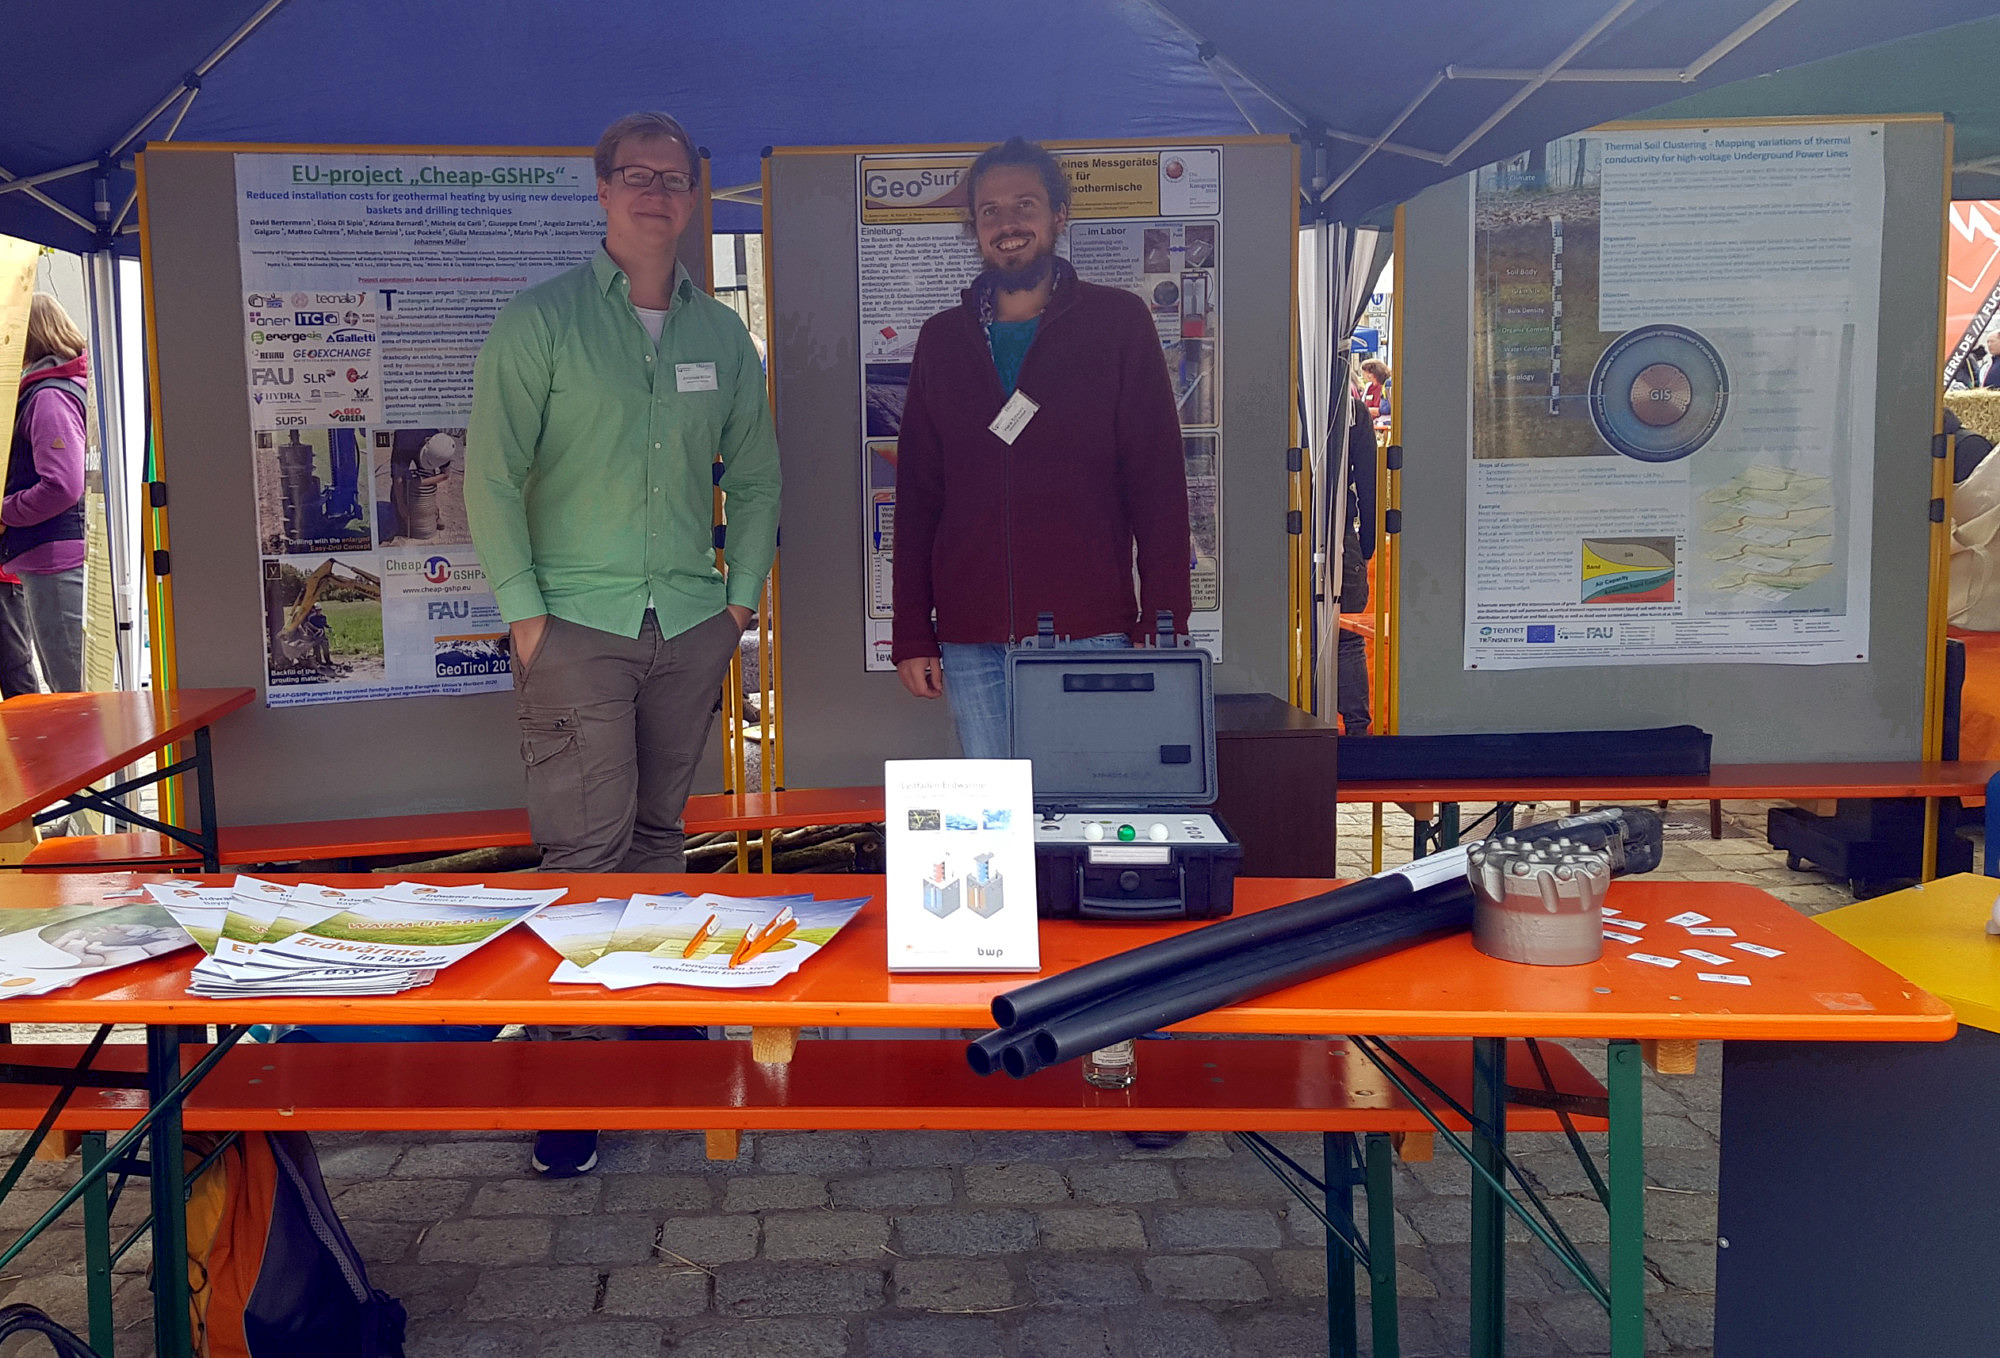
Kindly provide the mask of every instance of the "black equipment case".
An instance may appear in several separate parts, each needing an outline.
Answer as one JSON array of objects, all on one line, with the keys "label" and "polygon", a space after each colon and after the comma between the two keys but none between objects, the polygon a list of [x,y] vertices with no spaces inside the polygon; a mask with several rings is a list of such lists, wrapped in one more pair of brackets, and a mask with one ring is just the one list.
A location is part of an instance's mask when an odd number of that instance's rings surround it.
[{"label": "black equipment case", "polygon": [[1007,653],[1011,754],[1033,761],[1038,908],[1042,917],[1148,921],[1213,919],[1230,914],[1242,847],[1211,810],[1217,795],[1216,737],[1210,656],[1174,636],[1171,617],[1163,614],[1158,645],[1124,649],[1057,649],[1051,616],[1043,613],[1036,642]]}]

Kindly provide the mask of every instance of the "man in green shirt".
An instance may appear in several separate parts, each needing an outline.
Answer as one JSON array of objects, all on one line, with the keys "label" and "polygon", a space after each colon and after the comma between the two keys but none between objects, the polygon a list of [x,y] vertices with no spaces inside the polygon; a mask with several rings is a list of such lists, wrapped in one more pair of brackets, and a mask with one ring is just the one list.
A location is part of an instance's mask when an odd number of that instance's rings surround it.
[{"label": "man in green shirt", "polygon": [[[591,261],[523,292],[501,310],[476,362],[465,493],[472,539],[509,630],[531,827],[548,871],[676,873],[684,869],[682,814],[730,659],[751,619],[775,554],[780,483],[778,454],[761,363],[737,314],[696,287],[675,254],[697,206],[697,156],[683,127],[664,113],[634,113],[608,127],[593,151],[599,200],[607,216],[604,242]],[[535,1167],[556,1176],[588,1171],[596,1161],[595,1133],[544,1133],[536,1140]],[[712,487],[726,493],[725,571],[714,566]]]},{"label": "man in green shirt", "polygon": [[[778,455],[760,362],[738,315],[697,288],[675,258],[679,238],[696,210],[696,162],[685,131],[664,114],[634,114],[608,128],[595,151],[598,193],[608,221],[603,245],[590,262],[522,292],[501,311],[478,358],[467,450],[467,505],[472,537],[511,635],[531,822],[547,870],[675,872],[683,869],[681,813],[710,726],[723,673],[758,602],[775,550],[779,494]],[[722,572],[713,562],[712,476],[719,458],[729,521]]]}]

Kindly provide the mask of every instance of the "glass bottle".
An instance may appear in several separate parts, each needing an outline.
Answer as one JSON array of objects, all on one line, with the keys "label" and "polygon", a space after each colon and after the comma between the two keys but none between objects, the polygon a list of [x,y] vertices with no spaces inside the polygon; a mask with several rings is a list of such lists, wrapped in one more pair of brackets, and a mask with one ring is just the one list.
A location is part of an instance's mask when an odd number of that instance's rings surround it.
[{"label": "glass bottle", "polygon": [[1089,1053],[1083,1060],[1083,1073],[1087,1083],[1099,1088],[1116,1090],[1130,1087],[1136,1079],[1136,1045],[1134,1040],[1128,1039]]}]

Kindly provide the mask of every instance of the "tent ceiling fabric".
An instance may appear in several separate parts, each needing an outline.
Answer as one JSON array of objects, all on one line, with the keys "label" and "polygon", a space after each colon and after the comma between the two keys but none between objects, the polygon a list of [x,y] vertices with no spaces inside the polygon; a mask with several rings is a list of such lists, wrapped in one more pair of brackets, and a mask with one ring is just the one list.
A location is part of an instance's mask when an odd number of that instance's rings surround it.
[{"label": "tent ceiling fabric", "polygon": [[[1443,79],[1396,130],[1393,141],[1435,153],[1422,159],[1384,149],[1367,158],[1328,202],[1336,218],[1356,221],[1431,184],[1551,138],[1659,103],[1664,94],[1707,87],[2000,13],[2000,0],[1908,0],[1882,7],[1837,0],[1438,0],[1399,8],[1305,0],[1022,0],[1005,11],[926,0],[695,5],[664,0],[574,0],[558,9],[537,0],[286,0],[207,75],[177,132],[178,141],[482,145],[586,144],[610,119],[637,106],[671,109],[712,152],[717,185],[754,182],[763,146],[994,140],[1014,132],[1041,138],[1198,137],[1249,131],[1300,131],[1282,108],[1350,138],[1379,135],[1448,67],[1539,71],[1598,25],[1603,30],[1568,63],[1577,69],[1684,68],[1750,22],[1768,21],[1689,84],[1555,81],[1537,89],[1448,164],[1437,162],[1523,90],[1521,80]],[[0,55],[0,169],[24,177],[98,158],[260,9],[263,0],[111,0],[92,7],[89,25],[40,22],[14,28]],[[0,231],[75,250],[92,249],[92,236],[16,190],[0,194]],[[90,174],[50,182],[42,191],[85,219],[93,216]],[[1337,177],[1366,147],[1333,141],[1328,171]],[[719,228],[753,226],[750,209],[719,204]],[[132,190],[122,167],[109,177],[114,214]],[[163,136],[178,106],[153,121],[145,135]]]}]

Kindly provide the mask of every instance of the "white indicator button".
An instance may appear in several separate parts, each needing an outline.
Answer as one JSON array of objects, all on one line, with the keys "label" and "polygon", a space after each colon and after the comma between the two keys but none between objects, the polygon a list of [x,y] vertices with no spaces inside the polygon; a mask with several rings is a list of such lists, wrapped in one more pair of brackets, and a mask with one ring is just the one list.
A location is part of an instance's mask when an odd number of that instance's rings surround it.
[{"label": "white indicator button", "polygon": [[1163,823],[1154,823],[1149,830],[1149,838],[1156,842],[1164,842],[1170,838],[1170,829]]},{"label": "white indicator button", "polygon": [[1102,823],[1091,821],[1085,824],[1083,833],[1086,840],[1097,841],[1104,839],[1104,829]]}]

